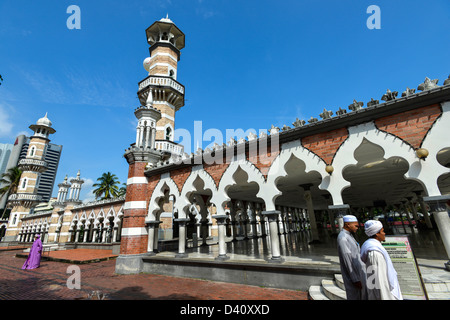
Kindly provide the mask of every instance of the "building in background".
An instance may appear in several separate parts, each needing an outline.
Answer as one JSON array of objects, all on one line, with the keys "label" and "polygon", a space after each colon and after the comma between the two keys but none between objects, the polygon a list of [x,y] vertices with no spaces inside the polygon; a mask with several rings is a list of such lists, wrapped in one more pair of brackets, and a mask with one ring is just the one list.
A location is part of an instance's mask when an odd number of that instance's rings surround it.
[{"label": "building in background", "polygon": [[5,174],[8,162],[11,152],[13,148],[13,145],[11,144],[1,144],[0,142],[0,177],[4,172]]},{"label": "building in background", "polygon": [[[62,151],[62,145],[60,145],[49,143],[43,160],[46,161],[48,165],[47,170],[41,174],[40,178],[37,184],[38,193],[42,198],[46,202],[50,201],[54,186],[58,167]],[[9,169],[18,166],[19,161],[26,158],[31,138],[24,135],[21,135],[16,138],[14,145],[10,144],[0,144],[0,175]],[[0,200],[0,210],[5,207],[8,195],[4,195]],[[4,171],[1,170],[4,166]]]},{"label": "building in background", "polygon": [[[38,191],[38,195],[42,196],[43,201],[48,202],[51,198],[55,182],[58,167],[61,155],[62,149],[62,145],[58,145],[49,143],[44,157],[44,161],[46,161],[48,165],[47,171],[43,172],[37,185]],[[28,151],[31,137],[27,137],[21,149],[21,150],[18,162],[26,157]]]}]

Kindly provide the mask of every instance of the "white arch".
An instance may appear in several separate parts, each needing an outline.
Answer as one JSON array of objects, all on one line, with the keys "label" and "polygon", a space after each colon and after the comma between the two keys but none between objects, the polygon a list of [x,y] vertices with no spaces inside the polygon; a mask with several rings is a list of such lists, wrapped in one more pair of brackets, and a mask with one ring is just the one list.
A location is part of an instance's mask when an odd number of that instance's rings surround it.
[{"label": "white arch", "polygon": [[231,200],[226,192],[228,188],[236,183],[233,176],[240,167],[248,176],[248,183],[254,182],[258,184],[259,188],[258,194],[255,196],[261,198],[264,200],[266,199],[266,195],[264,190],[265,184],[265,180],[263,175],[256,166],[252,163],[246,160],[242,159],[236,160],[236,155],[235,157],[223,174],[221,179],[219,185],[217,192],[212,194],[213,196],[210,202],[215,203],[217,210],[217,214],[221,215],[225,214],[224,207],[224,203]]},{"label": "white arch", "polygon": [[264,190],[266,202],[266,210],[268,211],[275,210],[275,199],[282,194],[276,186],[279,179],[287,176],[287,172],[285,170],[285,166],[292,156],[293,155],[305,164],[305,172],[316,171],[320,174],[323,180],[325,172],[326,163],[318,156],[313,152],[301,145],[301,140],[297,140],[284,143],[281,147],[281,151],[280,153],[273,162],[268,172],[267,181],[266,186]]},{"label": "white arch", "polygon": [[180,194],[177,186],[169,174],[163,174],[160,180],[154,189],[149,204],[148,212],[146,220],[155,221],[158,213],[161,209],[158,203],[160,199],[165,197],[164,190],[169,189],[169,194],[175,196],[175,203],[179,198]]},{"label": "white arch", "polygon": [[421,146],[429,151],[429,155],[425,161],[421,161],[414,166],[417,171],[417,178],[423,182],[427,189],[428,196],[432,196],[441,195],[437,182],[438,178],[443,174],[450,172],[450,170],[441,165],[437,160],[437,155],[440,150],[450,147],[449,139],[450,117],[450,102],[445,102],[441,104],[442,108],[442,114],[440,118],[438,118],[425,137]]},{"label": "white arch", "polygon": [[415,166],[419,161],[415,154],[414,150],[410,145],[394,135],[379,130],[375,127],[374,122],[369,122],[355,126],[348,127],[349,137],[341,146],[337,152],[332,163],[334,170],[332,175],[326,175],[319,186],[320,189],[328,191],[332,197],[334,206],[343,204],[342,195],[343,190],[352,184],[343,178],[342,173],[345,168],[352,165],[356,165],[357,161],[354,157],[354,152],[361,144],[364,139],[379,146],[383,149],[385,159],[393,157],[400,157],[406,160],[410,165],[405,177],[423,182],[418,178]]},{"label": "white arch", "polygon": [[186,208],[191,205],[189,198],[190,194],[197,188],[193,185],[197,178],[199,178],[204,182],[204,188],[207,190],[211,190],[213,196],[217,192],[217,188],[215,183],[213,179],[209,174],[209,173],[204,170],[202,165],[197,165],[192,168],[191,173],[185,182],[183,187],[179,198],[176,202],[176,207],[180,215],[181,212],[185,213]]}]

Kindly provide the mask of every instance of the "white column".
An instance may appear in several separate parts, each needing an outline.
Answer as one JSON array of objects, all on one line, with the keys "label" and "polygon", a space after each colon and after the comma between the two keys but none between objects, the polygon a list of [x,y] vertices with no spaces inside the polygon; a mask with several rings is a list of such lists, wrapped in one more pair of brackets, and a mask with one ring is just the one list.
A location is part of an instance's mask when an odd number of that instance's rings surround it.
[{"label": "white column", "polygon": [[312,238],[313,241],[319,241],[319,237],[318,232],[313,205],[311,192],[308,187],[308,190],[305,190],[304,197],[306,201],[307,205],[307,210],[309,218],[311,230]]},{"label": "white column", "polygon": [[175,219],[179,224],[179,245],[178,252],[175,257],[178,258],[184,258],[188,256],[186,252],[185,253],[186,241],[186,223],[190,220],[186,218]]},{"label": "white column", "polygon": [[136,146],[139,147],[140,145],[140,139],[141,131],[141,127],[138,125],[136,129]]},{"label": "white column", "polygon": [[214,259],[223,261],[224,260],[228,260],[229,258],[227,255],[226,244],[225,239],[226,229],[226,223],[227,215],[216,215],[212,217],[215,218],[217,222],[218,227],[219,245],[219,255]]},{"label": "white column", "polygon": [[145,129],[146,134],[145,141],[145,147],[149,147],[151,146],[150,139],[150,134],[151,128],[150,126],[146,126],[146,131]]},{"label": "white column", "polygon": [[269,222],[269,230],[271,245],[272,256],[269,260],[269,262],[275,262],[280,263],[284,261],[285,260],[281,258],[280,251],[280,245],[278,233],[278,224],[277,220],[278,220],[279,211],[263,211],[262,214],[266,216]]},{"label": "white column", "polygon": [[[442,239],[445,248],[447,253],[448,258],[450,258],[450,218],[447,209],[446,203],[450,201],[450,195],[441,195],[443,196],[438,196],[424,197],[423,200],[428,204],[433,215]],[[445,264],[446,271],[450,271],[450,260]]]},{"label": "white column", "polygon": [[156,128],[152,127],[151,130],[151,148],[155,148],[156,131]]}]

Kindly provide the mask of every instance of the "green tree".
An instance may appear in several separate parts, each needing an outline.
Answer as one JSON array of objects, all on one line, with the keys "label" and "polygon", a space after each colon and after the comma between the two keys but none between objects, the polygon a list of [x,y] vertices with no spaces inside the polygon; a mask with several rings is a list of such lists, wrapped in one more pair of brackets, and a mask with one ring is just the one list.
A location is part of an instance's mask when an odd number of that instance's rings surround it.
[{"label": "green tree", "polygon": [[119,187],[120,183],[116,175],[110,172],[106,172],[108,173],[103,173],[101,177],[97,179],[97,183],[92,186],[97,188],[93,190],[93,192],[97,199],[101,198],[102,199],[108,199],[115,198],[119,196]]},{"label": "green tree", "polygon": [[[22,176],[22,172],[18,167],[14,167],[9,169],[8,168],[7,172],[2,174],[0,180],[0,185],[4,185],[4,186],[0,188],[0,198],[4,196],[8,196],[8,194],[12,194],[17,192],[17,189],[19,185],[21,174]],[[6,211],[7,206],[6,204],[1,218],[3,219],[3,217]]]},{"label": "green tree", "polygon": [[2,76],[0,74],[0,86],[2,84],[3,80]]},{"label": "green tree", "polygon": [[124,196],[126,195],[126,191],[127,187],[126,183],[122,183],[122,187],[120,187],[118,195],[119,197]]}]

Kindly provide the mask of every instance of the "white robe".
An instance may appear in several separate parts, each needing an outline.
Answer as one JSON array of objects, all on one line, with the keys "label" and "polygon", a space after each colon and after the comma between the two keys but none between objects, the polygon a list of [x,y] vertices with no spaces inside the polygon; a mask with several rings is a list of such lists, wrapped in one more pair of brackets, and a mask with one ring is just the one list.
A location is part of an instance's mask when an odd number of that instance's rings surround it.
[{"label": "white robe", "polygon": [[384,249],[379,241],[375,239],[368,239],[363,245],[361,249],[361,258],[366,264],[366,272],[367,280],[366,280],[368,299],[371,300],[403,300],[398,281],[397,274],[392,264],[392,262],[386,250]]},{"label": "white robe", "polygon": [[[348,230],[343,229],[338,236],[337,243],[338,241],[338,252],[342,277],[343,277],[347,300],[366,300],[365,281],[366,277],[365,272],[365,266],[360,257],[360,246]],[[356,282],[361,282],[363,289],[359,289],[352,284]]]}]

